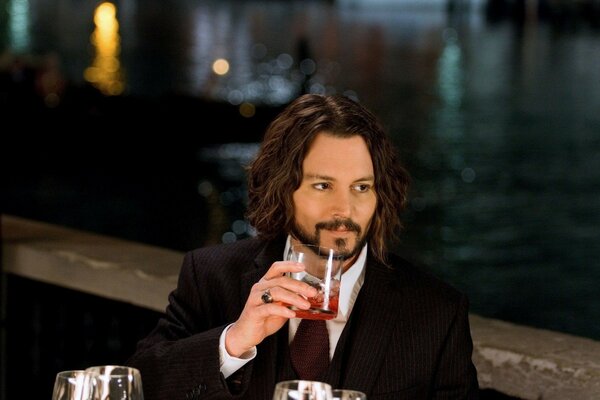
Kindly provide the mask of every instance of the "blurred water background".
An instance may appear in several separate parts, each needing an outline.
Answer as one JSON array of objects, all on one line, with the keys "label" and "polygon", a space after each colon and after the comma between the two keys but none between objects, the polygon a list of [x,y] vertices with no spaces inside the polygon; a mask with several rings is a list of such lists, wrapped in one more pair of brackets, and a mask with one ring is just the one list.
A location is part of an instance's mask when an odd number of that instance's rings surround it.
[{"label": "blurred water background", "polygon": [[358,99],[382,118],[414,179],[402,242],[397,251],[424,265],[468,294],[473,312],[490,317],[600,339],[600,111],[600,14],[598,2],[440,1],[283,1],[117,0],[110,4],[86,0],[0,0],[0,93],[2,144],[2,212],[99,232],[183,251],[210,243],[235,241],[253,233],[244,220],[245,190],[243,166],[254,156],[266,124],[285,104],[302,92],[343,93]]}]

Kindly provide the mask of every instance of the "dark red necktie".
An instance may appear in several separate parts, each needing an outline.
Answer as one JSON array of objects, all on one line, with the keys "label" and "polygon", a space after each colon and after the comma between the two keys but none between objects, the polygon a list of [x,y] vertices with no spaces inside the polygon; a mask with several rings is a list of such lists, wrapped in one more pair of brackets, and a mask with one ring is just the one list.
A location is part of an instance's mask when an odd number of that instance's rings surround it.
[{"label": "dark red necktie", "polygon": [[325,320],[316,320],[302,319],[299,325],[295,335],[290,345],[290,356],[293,369],[301,380],[322,380],[327,372],[330,363],[329,356],[329,337]]}]

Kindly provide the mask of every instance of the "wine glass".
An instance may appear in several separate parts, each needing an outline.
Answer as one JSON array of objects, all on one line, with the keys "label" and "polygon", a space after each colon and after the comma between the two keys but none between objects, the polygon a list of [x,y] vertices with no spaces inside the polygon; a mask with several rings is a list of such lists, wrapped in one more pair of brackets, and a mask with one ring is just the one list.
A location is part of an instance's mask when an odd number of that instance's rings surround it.
[{"label": "wine glass", "polygon": [[323,382],[303,380],[292,380],[288,381],[284,381],[276,383],[273,400],[332,400],[332,390],[330,385]]},{"label": "wine glass", "polygon": [[84,382],[85,370],[65,370],[57,373],[53,389],[52,400],[80,400],[82,396],[82,392],[84,387]]},{"label": "wine glass", "polygon": [[113,399],[124,400],[143,400],[143,393],[141,375],[139,370],[131,367],[115,365],[105,365],[92,367],[85,369],[85,387],[83,400],[106,400]]},{"label": "wine glass", "polygon": [[367,397],[365,393],[359,391],[346,389],[334,389],[332,392],[332,400],[367,400]]}]

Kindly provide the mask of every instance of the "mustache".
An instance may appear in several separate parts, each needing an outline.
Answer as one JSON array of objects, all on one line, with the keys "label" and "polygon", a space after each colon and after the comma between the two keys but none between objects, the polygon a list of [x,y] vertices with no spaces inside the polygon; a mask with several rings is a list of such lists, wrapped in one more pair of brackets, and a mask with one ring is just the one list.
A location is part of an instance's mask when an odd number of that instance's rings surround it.
[{"label": "mustache", "polygon": [[331,221],[327,221],[316,223],[315,227],[317,231],[322,230],[334,230],[338,229],[342,227],[349,231],[353,231],[360,235],[361,229],[360,225],[348,218],[346,219],[336,219]]}]

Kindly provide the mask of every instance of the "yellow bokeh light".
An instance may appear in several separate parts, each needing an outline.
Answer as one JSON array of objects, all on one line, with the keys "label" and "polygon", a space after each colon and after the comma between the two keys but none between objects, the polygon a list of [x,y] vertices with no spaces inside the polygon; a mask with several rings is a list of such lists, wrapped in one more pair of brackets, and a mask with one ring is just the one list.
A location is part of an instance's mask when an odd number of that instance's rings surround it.
[{"label": "yellow bokeh light", "polygon": [[213,64],[212,69],[213,67],[213,72],[219,75],[224,75],[228,73],[229,69],[229,64],[227,60],[222,58],[214,61]]},{"label": "yellow bokeh light", "polygon": [[239,111],[241,115],[247,118],[250,118],[254,116],[256,111],[254,104],[246,102],[243,102],[239,107]]},{"label": "yellow bokeh light", "polygon": [[125,87],[121,69],[121,65],[118,56],[121,49],[120,45],[119,24],[116,17],[117,10],[114,4],[109,2],[103,2],[96,8],[94,16],[94,22],[96,27],[90,38],[91,43],[95,49],[95,56],[91,66],[84,71],[84,78],[91,83],[106,95],[118,95],[123,93]]},{"label": "yellow bokeh light", "polygon": [[84,74],[84,79],[89,82],[97,82],[98,80],[99,73],[97,68],[95,67],[89,67],[85,69]]},{"label": "yellow bokeh light", "polygon": [[109,2],[104,2],[99,5],[96,9],[94,17],[94,23],[98,26],[111,26],[116,17],[116,9],[115,5]]}]

